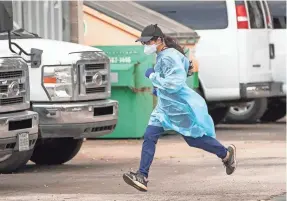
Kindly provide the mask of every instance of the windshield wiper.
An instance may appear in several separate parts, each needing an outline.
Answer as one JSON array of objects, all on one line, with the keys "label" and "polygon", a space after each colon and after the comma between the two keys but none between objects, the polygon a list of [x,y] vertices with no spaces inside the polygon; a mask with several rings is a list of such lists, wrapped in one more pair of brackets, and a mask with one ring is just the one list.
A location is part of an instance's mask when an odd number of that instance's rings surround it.
[{"label": "windshield wiper", "polygon": [[39,35],[28,31],[22,28],[19,29],[17,29],[10,32],[18,36],[22,36],[26,34],[30,34],[36,37],[39,37]]},{"label": "windshield wiper", "polygon": [[11,33],[17,36],[21,36],[23,35],[14,31],[11,31]]}]

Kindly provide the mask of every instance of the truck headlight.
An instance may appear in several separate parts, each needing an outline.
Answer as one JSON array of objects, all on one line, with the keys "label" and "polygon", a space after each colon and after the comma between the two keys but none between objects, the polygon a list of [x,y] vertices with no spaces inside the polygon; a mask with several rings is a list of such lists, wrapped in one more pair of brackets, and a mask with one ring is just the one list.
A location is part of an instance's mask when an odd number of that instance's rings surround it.
[{"label": "truck headlight", "polygon": [[43,84],[51,99],[55,101],[56,100],[60,101],[61,100],[70,100],[72,97],[72,67],[68,66],[59,66],[55,67],[50,66],[48,67],[44,67],[43,72]]}]

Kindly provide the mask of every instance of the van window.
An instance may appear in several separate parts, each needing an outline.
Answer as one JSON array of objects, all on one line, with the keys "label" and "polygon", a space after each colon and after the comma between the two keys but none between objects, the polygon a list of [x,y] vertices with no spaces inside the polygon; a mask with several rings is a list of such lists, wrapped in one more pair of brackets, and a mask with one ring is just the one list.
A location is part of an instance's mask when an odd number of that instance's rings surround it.
[{"label": "van window", "polygon": [[248,1],[250,0],[246,1],[248,9],[250,25],[251,30],[252,29],[260,29],[265,28],[265,22],[264,18],[263,11],[261,4],[261,2],[257,1]]},{"label": "van window", "polygon": [[267,1],[268,3],[269,9],[271,14],[271,18],[273,23],[273,28],[276,29],[286,29],[286,2],[282,1]]},{"label": "van window", "polygon": [[227,28],[228,24],[227,7],[225,1],[137,1],[135,2],[162,14],[180,23],[193,29],[201,30],[206,29],[223,29]]}]

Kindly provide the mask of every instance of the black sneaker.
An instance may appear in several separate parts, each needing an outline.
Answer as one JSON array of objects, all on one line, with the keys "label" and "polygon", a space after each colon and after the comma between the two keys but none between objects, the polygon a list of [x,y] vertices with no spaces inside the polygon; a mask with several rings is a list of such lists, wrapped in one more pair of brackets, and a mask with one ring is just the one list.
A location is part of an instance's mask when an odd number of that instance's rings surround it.
[{"label": "black sneaker", "polygon": [[137,173],[129,172],[130,173],[125,173],[123,176],[124,181],[128,184],[132,186],[138,190],[141,191],[146,192],[147,190],[147,185],[148,181],[147,180],[143,175],[138,172]]},{"label": "black sneaker", "polygon": [[233,145],[231,145],[228,147],[229,157],[226,161],[223,161],[224,165],[226,168],[226,173],[227,175],[231,175],[235,170],[237,165],[236,156],[236,147]]}]

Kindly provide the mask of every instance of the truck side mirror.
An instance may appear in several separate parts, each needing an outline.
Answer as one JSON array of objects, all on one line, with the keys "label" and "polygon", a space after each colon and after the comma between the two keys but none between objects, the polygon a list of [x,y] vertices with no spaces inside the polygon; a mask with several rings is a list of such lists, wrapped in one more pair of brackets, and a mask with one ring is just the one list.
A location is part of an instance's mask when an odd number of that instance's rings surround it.
[{"label": "truck side mirror", "polygon": [[13,30],[13,16],[12,5],[12,1],[0,1],[0,33],[7,32]]}]

